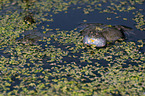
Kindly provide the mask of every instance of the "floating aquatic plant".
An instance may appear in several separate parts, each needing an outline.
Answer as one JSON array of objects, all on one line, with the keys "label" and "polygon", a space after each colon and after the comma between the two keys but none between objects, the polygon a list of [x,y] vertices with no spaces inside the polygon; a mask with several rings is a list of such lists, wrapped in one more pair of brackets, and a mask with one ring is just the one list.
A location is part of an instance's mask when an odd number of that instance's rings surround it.
[{"label": "floating aquatic plant", "polygon": [[[53,15],[58,14],[63,11],[67,14],[68,9],[75,5],[79,7],[73,9],[78,10],[84,7],[84,13],[89,14],[97,9],[103,12],[107,12],[116,13],[120,11],[123,12],[134,11],[135,5],[138,4],[142,4],[144,0],[131,0],[127,2],[118,0],[114,1],[98,0],[84,0],[69,0],[65,1],[61,0],[44,0],[40,1],[34,0],[2,0],[0,3],[0,11],[2,14],[0,17],[1,24],[0,22],[0,77],[0,95],[20,95],[24,96],[31,95],[40,95],[38,96],[47,95],[80,95],[86,96],[91,95],[144,95],[145,67],[145,53],[140,52],[140,48],[144,47],[144,43],[143,40],[138,40],[137,42],[131,41],[118,42],[116,41],[114,45],[103,48],[95,48],[94,46],[88,47],[83,44],[83,37],[77,29],[67,30],[60,30],[58,27],[53,34],[51,32],[55,31],[48,24],[44,27],[43,23],[53,22]],[[28,33],[34,31],[35,27],[41,29],[36,32],[37,44],[31,43],[30,42],[26,43],[19,42],[18,39],[23,35],[30,37],[33,37],[33,34],[29,35],[25,34],[26,30]],[[143,30],[143,16],[142,12],[135,12],[136,16],[134,19],[139,29]],[[36,23],[32,24],[28,24],[24,22],[23,18],[25,17],[27,12],[32,12],[35,19]],[[102,5],[108,3],[106,2],[111,2],[107,9],[103,9]],[[96,29],[101,31],[103,29],[96,26]],[[41,39],[37,38],[38,34],[38,32]],[[123,20],[128,21],[129,18]],[[117,4],[114,2],[118,1]],[[39,34],[43,33],[43,35]]]}]

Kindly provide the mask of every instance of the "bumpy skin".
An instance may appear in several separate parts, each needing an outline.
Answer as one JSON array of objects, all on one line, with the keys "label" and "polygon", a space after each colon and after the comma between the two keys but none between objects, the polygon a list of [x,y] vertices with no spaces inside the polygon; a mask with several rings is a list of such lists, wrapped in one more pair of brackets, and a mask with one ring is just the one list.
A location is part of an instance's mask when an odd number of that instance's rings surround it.
[{"label": "bumpy skin", "polygon": [[124,33],[117,29],[113,27],[109,28],[105,28],[102,32],[101,34],[105,37],[107,41],[112,42],[116,41],[117,40],[122,38],[123,40],[125,37]]},{"label": "bumpy skin", "polygon": [[103,47],[105,46],[107,42],[113,42],[119,39],[125,39],[125,37],[124,32],[130,28],[123,26],[119,25],[113,26],[109,25],[105,25],[98,23],[85,23],[80,25],[84,27],[83,28],[81,31],[81,34],[84,36],[83,43],[90,45],[96,45],[96,47]]}]

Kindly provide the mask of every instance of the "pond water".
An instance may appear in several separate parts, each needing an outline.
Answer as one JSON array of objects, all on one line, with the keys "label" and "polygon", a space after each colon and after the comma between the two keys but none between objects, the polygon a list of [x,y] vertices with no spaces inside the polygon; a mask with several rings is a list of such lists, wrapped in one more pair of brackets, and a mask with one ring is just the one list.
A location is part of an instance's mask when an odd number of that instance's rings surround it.
[{"label": "pond water", "polygon": [[[125,76],[121,72],[133,72],[128,76],[128,73],[124,73],[126,77],[133,76],[128,79],[131,81],[130,85],[132,89],[136,86],[132,82],[140,78],[143,79],[144,73],[145,53],[144,55],[145,49],[144,45],[145,39],[145,21],[144,17],[145,13],[145,3],[140,0],[131,1],[117,0],[111,1],[102,0],[104,1],[94,0],[90,1],[84,0],[80,1],[74,0],[65,0],[67,1],[59,0],[60,1],[52,0],[44,0],[40,1],[34,0],[31,1],[27,0],[15,0],[17,1],[10,0],[9,2],[4,0],[0,2],[1,6],[0,12],[3,14],[0,17],[1,22],[0,27],[1,35],[0,41],[1,45],[0,56],[0,61],[1,65],[0,70],[1,82],[5,81],[6,83],[1,83],[4,87],[0,89],[0,91],[4,94],[8,93],[18,95],[22,94],[25,95],[28,91],[27,95],[29,94],[33,95],[39,93],[41,94],[40,90],[44,92],[50,88],[49,92],[54,92],[56,94],[65,93],[65,91],[70,92],[70,90],[79,90],[79,89],[84,90],[88,92],[83,86],[89,89],[90,87],[95,88],[88,93],[82,92],[84,96],[90,94],[92,95],[97,94],[101,94],[99,90],[103,90],[109,85],[116,84],[115,87],[118,93],[113,93],[114,91],[102,91],[106,94],[121,94],[120,95],[132,94],[133,90],[125,93],[117,87],[120,81],[113,78],[113,77],[118,76],[117,78]],[[127,39],[121,42],[116,41],[116,42],[104,48],[96,48],[92,46],[87,46],[83,44],[83,36],[80,35],[80,29],[77,27],[82,23],[99,23],[111,25],[122,25],[127,26],[133,29],[129,34],[125,33]],[[142,88],[138,93],[138,87],[144,86],[143,85],[142,81],[136,81],[138,85],[137,89],[134,93],[141,94],[145,93]],[[32,16],[35,22],[31,22],[23,19],[27,16]],[[73,86],[72,89],[67,88],[63,86]],[[105,86],[101,88],[101,87],[97,90],[95,86]],[[76,89],[73,89],[75,85],[78,85]],[[127,84],[120,82],[125,86]],[[62,83],[62,81],[67,82],[69,83]],[[133,67],[135,71],[131,71]],[[124,83],[126,79],[122,79]],[[99,85],[95,85],[97,81]],[[75,92],[79,95],[79,91]],[[35,92],[30,92],[31,89]],[[139,76],[137,72],[140,72]],[[131,79],[136,77],[137,79]],[[5,88],[11,88],[9,89],[3,89]],[[96,94],[94,90],[96,90]]]}]

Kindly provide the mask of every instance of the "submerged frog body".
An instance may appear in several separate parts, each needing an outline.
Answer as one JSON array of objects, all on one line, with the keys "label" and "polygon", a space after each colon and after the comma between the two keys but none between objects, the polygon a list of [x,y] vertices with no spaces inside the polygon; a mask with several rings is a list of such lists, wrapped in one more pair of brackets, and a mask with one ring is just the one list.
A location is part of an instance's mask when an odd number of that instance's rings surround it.
[{"label": "submerged frog body", "polygon": [[130,30],[131,30],[131,28],[119,25],[114,26],[110,25],[106,25],[98,23],[87,23],[85,24],[86,23],[82,24],[83,28],[81,31],[81,34],[84,36],[83,43],[89,45],[96,45],[96,47],[102,47],[106,46],[107,42],[113,42],[117,40],[122,39],[124,40],[125,38],[124,32]]},{"label": "submerged frog body", "polygon": [[25,44],[29,43],[32,44],[37,45],[39,40],[41,40],[45,37],[49,37],[53,34],[55,33],[52,32],[44,33],[36,29],[32,30],[26,31],[20,35],[23,35],[18,38],[17,39],[18,42]]},{"label": "submerged frog body", "polygon": [[30,24],[35,23],[35,21],[32,15],[28,15],[24,17],[24,20],[26,24]]}]

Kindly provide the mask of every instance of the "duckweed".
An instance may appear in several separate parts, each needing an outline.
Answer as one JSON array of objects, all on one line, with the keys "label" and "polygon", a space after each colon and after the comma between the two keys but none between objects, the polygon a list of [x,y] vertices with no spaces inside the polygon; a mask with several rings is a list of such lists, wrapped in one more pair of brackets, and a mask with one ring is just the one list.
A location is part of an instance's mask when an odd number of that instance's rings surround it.
[{"label": "duckweed", "polygon": [[[144,0],[129,0],[128,2],[123,0],[108,1],[106,0],[81,0],[69,0],[65,1],[61,0],[2,0],[0,3],[0,12],[2,13],[0,17],[0,60],[0,95],[5,96],[17,95],[26,96],[30,95],[47,96],[51,95],[54,96],[75,96],[93,96],[100,95],[98,96],[115,95],[128,95],[143,96],[145,91],[145,54],[142,52],[140,52],[140,48],[144,47],[144,43],[143,40],[131,41],[117,42],[105,48],[101,48],[89,47],[82,43],[83,37],[79,34],[80,29],[75,28],[71,30],[62,30],[59,28],[51,28],[51,22],[55,22],[54,21],[53,15],[58,14],[65,11],[67,15],[68,9],[77,6],[77,7],[72,10],[77,10],[82,9],[85,14],[89,14],[95,10],[100,10],[101,14],[108,13],[115,14],[119,12],[132,12],[136,15],[132,18],[136,23],[136,28],[143,31],[144,29],[144,14],[140,11],[136,11],[136,4],[143,4]],[[28,40],[28,38],[24,38],[26,31],[31,32],[36,30],[45,35],[39,35],[42,38],[35,38],[37,43],[34,43]],[[31,13],[36,23],[28,24],[24,22],[23,18],[30,13]],[[25,40],[29,41],[26,43],[20,42],[18,41],[21,36]],[[43,25],[44,22],[49,22],[50,24],[46,25],[47,26]],[[102,4],[110,4],[104,8]],[[130,18],[123,17],[126,22]],[[34,36],[32,34],[27,37]],[[100,31],[102,29],[96,28]]]}]

